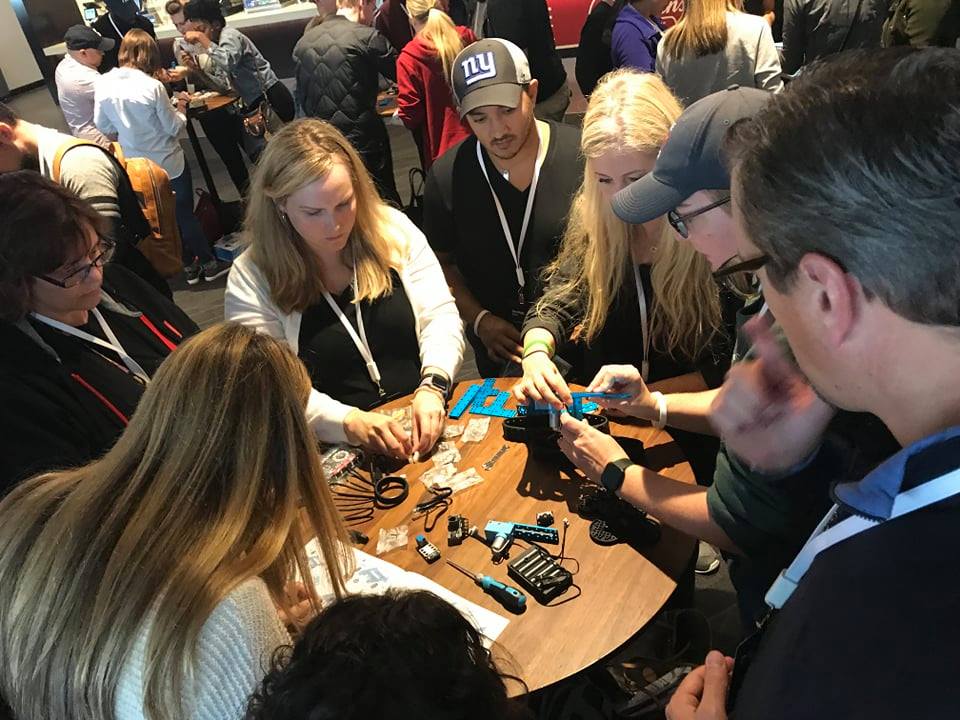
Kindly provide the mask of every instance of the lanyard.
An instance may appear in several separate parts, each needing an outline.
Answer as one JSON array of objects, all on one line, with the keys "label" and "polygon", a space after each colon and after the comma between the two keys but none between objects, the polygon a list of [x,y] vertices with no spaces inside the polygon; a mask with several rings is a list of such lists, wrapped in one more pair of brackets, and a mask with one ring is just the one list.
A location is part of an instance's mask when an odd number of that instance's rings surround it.
[{"label": "lanyard", "polygon": [[122,345],[97,308],[93,308],[90,312],[97,321],[108,341],[106,341],[77,328],[70,326],[48,317],[33,312],[33,317],[39,321],[62,332],[76,337],[87,342],[108,350],[118,355],[128,370],[145,383],[149,383],[150,378],[140,365],[125,350]]},{"label": "lanyard", "polygon": [[346,330],[364,361],[371,381],[376,385],[379,394],[382,398],[385,394],[381,384],[381,376],[377,364],[374,359],[365,332],[360,304],[356,301],[357,285],[356,268],[353,272],[352,288],[356,310],[357,332],[353,327],[340,307],[328,291],[323,292],[324,297]]},{"label": "lanyard", "polygon": [[766,603],[775,609],[781,609],[819,554],[834,545],[852,536],[895,518],[925,507],[960,493],[960,468],[928,481],[917,487],[898,494],[894,500],[892,512],[887,520],[879,521],[857,516],[851,517],[830,527],[832,521],[840,508],[836,504],[821,522],[789,567],[780,574],[768,591],[765,597]]},{"label": "lanyard", "polygon": [[546,149],[539,132],[539,127],[535,125],[535,129],[538,135],[539,145],[527,202],[520,231],[519,241],[515,245],[509,225],[500,201],[491,183],[483,157],[480,142],[476,143],[476,153],[479,164],[492,195],[508,248],[514,260],[516,276],[519,287],[519,304],[524,305],[524,293],[525,281],[520,262],[520,258],[528,227],[531,216],[540,173],[546,154]]},{"label": "lanyard", "polygon": [[108,13],[108,17],[113,27],[121,41],[124,37],[125,34],[120,31],[112,16],[112,13]]},{"label": "lanyard", "polygon": [[637,293],[640,313],[641,327],[643,350],[643,357],[641,365],[641,376],[644,381],[648,380],[650,365],[650,352],[651,340],[649,327],[648,306],[646,298],[645,291],[641,278],[639,268],[636,264],[633,264],[633,270]]}]

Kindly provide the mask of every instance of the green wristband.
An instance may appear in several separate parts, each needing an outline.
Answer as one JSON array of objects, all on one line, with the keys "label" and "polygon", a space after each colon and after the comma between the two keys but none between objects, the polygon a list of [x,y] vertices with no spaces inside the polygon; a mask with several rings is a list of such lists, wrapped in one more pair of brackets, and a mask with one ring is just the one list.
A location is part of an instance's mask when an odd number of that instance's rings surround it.
[{"label": "green wristband", "polygon": [[543,345],[544,351],[548,356],[552,356],[553,352],[552,344],[547,341],[542,339],[535,339],[524,345],[523,352],[523,358],[530,354],[531,349],[539,345]]}]

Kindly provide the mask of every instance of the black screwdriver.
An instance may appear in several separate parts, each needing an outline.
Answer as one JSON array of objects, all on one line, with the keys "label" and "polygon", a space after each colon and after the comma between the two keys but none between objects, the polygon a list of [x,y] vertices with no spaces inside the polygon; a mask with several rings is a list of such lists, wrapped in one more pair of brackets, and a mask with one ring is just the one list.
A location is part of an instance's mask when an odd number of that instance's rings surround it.
[{"label": "black screwdriver", "polygon": [[512,612],[519,613],[525,609],[526,603],[526,596],[516,588],[505,584],[487,575],[473,573],[448,559],[448,564],[469,577],[488,594],[504,607]]}]

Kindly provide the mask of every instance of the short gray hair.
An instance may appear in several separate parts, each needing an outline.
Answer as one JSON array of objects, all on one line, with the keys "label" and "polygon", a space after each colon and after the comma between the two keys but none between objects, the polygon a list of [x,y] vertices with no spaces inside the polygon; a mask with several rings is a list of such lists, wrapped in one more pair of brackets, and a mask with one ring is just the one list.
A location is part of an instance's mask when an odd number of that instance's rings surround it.
[{"label": "short gray hair", "polygon": [[830,257],[856,278],[870,297],[876,296],[894,312],[914,322],[960,327],[960,53],[956,49],[892,49],[848,52],[811,66],[755,117],[732,128],[726,146],[743,223],[751,242],[772,258],[766,267],[769,281],[780,290],[788,287],[801,257],[812,252]]}]

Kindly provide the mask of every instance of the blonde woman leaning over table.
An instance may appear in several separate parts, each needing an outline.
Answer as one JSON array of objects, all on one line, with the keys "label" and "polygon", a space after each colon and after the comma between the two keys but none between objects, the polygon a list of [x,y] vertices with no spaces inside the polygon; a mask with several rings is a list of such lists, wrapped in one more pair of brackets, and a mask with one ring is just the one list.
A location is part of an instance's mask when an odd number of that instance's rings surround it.
[{"label": "blonde woman leaning over table", "polygon": [[[45,474],[19,485],[0,504],[0,692],[18,719],[229,720],[242,718],[248,698],[260,682],[276,648],[291,642],[281,617],[298,626],[321,606],[302,545],[315,533],[336,595],[341,596],[349,562],[343,554],[345,535],[324,480],[316,445],[303,415],[311,384],[302,365],[282,343],[238,325],[218,325],[186,341],[162,365],[117,444],[100,459],[79,468]],[[287,592],[300,571],[308,610]]]},{"label": "blonde woman leaning over table", "polygon": [[[335,127],[317,119],[303,119],[287,125],[271,139],[254,172],[245,222],[250,248],[237,259],[229,277],[225,300],[225,316],[286,341],[305,363],[314,384],[307,411],[310,424],[323,442],[347,442],[400,458],[429,451],[442,432],[446,397],[460,362],[464,345],[461,321],[438,261],[421,232],[399,211],[384,204],[356,150]],[[369,410],[391,398],[412,393],[412,435],[387,416]]]},{"label": "blonde woman leaning over table", "polygon": [[[658,76],[622,68],[604,77],[591,95],[582,130],[581,150],[586,159],[583,183],[575,199],[558,257],[546,270],[546,287],[543,297],[528,314],[523,330],[523,379],[513,389],[518,401],[544,401],[560,407],[572,401],[569,389],[554,360],[558,352],[574,365],[568,379],[587,385],[604,364],[618,363],[636,365],[650,383],[664,383],[674,391],[702,389],[720,384],[729,362],[735,301],[723,302],[707,262],[687,243],[678,241],[661,217],[643,225],[627,225],[615,216],[609,204],[613,194],[652,170],[658,152],[682,108]],[[688,455],[700,455],[699,448],[684,448]],[[704,458],[716,453],[716,449],[704,451]]]}]

